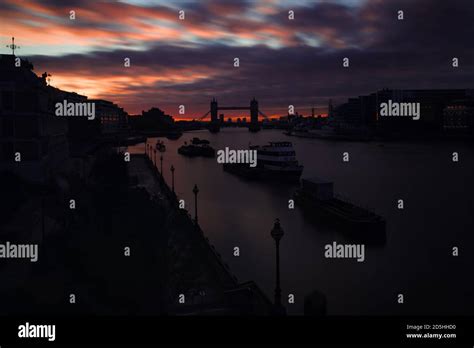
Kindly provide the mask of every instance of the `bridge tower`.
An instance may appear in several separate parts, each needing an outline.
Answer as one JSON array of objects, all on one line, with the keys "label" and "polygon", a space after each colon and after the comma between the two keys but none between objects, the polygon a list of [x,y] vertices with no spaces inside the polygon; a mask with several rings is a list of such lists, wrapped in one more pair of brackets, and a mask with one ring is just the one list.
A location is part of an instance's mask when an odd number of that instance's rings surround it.
[{"label": "bridge tower", "polygon": [[211,121],[209,126],[209,130],[214,133],[218,132],[220,128],[218,117],[218,104],[216,99],[214,97],[211,101],[210,105]]},{"label": "bridge tower", "polygon": [[259,114],[258,107],[258,102],[254,97],[250,102],[250,117],[251,121],[249,127],[249,131],[254,132],[260,131],[260,127],[258,121],[258,112]]},{"label": "bridge tower", "polygon": [[210,105],[211,117],[211,123],[216,123],[218,118],[218,104],[216,99],[214,97],[211,101]]}]

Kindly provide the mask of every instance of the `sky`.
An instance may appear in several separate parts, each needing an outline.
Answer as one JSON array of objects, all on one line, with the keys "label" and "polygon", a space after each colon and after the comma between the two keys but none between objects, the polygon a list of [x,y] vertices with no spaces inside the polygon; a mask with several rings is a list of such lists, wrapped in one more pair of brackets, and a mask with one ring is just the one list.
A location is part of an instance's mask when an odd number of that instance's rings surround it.
[{"label": "sky", "polygon": [[[19,48],[15,54],[31,61],[38,75],[45,71],[51,74],[51,85],[66,90],[113,101],[133,115],[155,106],[174,116],[196,119],[209,110],[209,102],[214,96],[222,106],[246,106],[254,96],[258,101],[260,109],[268,116],[288,113],[288,105],[294,105],[296,111],[308,115],[313,105],[319,113],[325,113],[329,98],[336,104],[343,102],[349,97],[367,94],[383,88],[474,88],[474,0],[246,0],[239,1],[223,0],[124,0],[120,1],[2,0],[0,4],[0,53],[9,53],[8,45],[13,35]],[[452,57],[459,57],[459,68],[452,68]],[[185,115],[178,115],[179,105],[185,105]],[[349,58],[349,67],[344,69],[342,61],[345,57]],[[404,20],[398,20],[398,10],[403,10]],[[130,58],[130,67],[124,67],[124,58]],[[246,115],[228,111],[225,116]],[[289,10],[294,11],[294,20],[288,18]],[[75,20],[70,20],[70,11],[75,11]],[[239,67],[234,67],[234,58],[239,58]],[[184,20],[179,19],[180,10],[184,11]]]}]

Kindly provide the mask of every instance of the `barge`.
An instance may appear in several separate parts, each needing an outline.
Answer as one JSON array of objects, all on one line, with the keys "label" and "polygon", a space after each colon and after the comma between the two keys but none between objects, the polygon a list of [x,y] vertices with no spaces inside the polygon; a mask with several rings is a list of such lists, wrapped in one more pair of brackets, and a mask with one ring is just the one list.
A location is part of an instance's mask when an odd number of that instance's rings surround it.
[{"label": "barge", "polygon": [[301,188],[294,193],[295,203],[301,207],[309,216],[317,219],[337,226],[346,236],[355,241],[378,244],[384,244],[386,240],[386,222],[384,218],[364,208],[360,207],[336,197],[333,191],[333,184],[334,183],[316,178],[301,179]]}]

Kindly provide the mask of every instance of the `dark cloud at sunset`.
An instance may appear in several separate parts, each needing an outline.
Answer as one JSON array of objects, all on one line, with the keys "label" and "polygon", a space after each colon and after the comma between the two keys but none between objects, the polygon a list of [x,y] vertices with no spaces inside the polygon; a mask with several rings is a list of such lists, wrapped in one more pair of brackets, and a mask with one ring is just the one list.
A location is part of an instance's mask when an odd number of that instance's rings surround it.
[{"label": "dark cloud at sunset", "polygon": [[[269,115],[286,113],[288,104],[293,104],[299,112],[307,113],[313,104],[323,110],[329,99],[341,102],[348,97],[372,92],[382,88],[471,88],[474,77],[472,39],[474,32],[474,7],[469,0],[437,1],[428,0],[304,1],[100,1],[6,1],[0,5],[0,17],[2,21],[1,40],[4,53],[12,35],[21,47],[17,54],[33,62],[37,74],[47,71],[52,74],[52,86],[114,101],[133,114],[155,105],[176,116],[179,104],[185,104],[188,118],[198,117],[209,109],[209,101],[214,96],[224,104],[246,104],[254,96],[259,100],[262,110]],[[460,68],[453,72],[450,61],[454,56],[460,59]],[[350,69],[344,69],[341,62],[344,57],[350,57]],[[405,20],[397,20],[397,10],[404,10]],[[295,10],[295,20],[288,20],[288,10]],[[125,68],[123,62],[126,57],[131,59],[131,68]],[[240,58],[240,68],[233,68],[234,57]],[[179,10],[185,10],[185,20],[178,20]],[[70,10],[75,10],[76,20],[69,20]],[[429,7],[430,16],[424,15]]]}]

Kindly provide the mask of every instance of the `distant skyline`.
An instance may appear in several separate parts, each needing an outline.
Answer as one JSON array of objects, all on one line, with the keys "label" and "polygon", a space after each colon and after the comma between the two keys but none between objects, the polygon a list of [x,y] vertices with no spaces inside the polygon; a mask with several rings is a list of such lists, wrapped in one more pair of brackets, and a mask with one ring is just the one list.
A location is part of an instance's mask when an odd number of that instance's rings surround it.
[{"label": "distant skyline", "polygon": [[[0,5],[2,53],[12,53],[7,47],[13,35],[20,48],[14,53],[33,62],[37,75],[46,71],[52,74],[51,83],[54,87],[116,102],[132,115],[155,106],[178,118],[178,106],[184,103],[188,118],[198,117],[208,111],[210,99],[215,96],[220,104],[247,105],[252,97],[258,99],[262,111],[268,115],[286,114],[291,103],[299,113],[309,114],[313,105],[317,107],[316,113],[324,113],[329,98],[341,103],[348,97],[369,93],[384,88],[474,88],[474,52],[472,48],[474,3],[468,0],[435,1],[431,0],[325,0],[199,1],[129,0],[117,1],[5,0]],[[343,57],[350,58],[350,68],[342,68]],[[459,68],[452,68],[451,63],[453,57],[459,58]],[[404,10],[404,20],[397,20],[397,10]],[[124,58],[131,58],[131,68],[124,68]],[[228,112],[225,118],[249,115]],[[288,10],[294,10],[295,20],[288,20]],[[240,58],[240,68],[234,68],[234,58]],[[180,9],[184,10],[185,20],[178,19]],[[75,11],[75,20],[70,19],[70,10]]]}]

